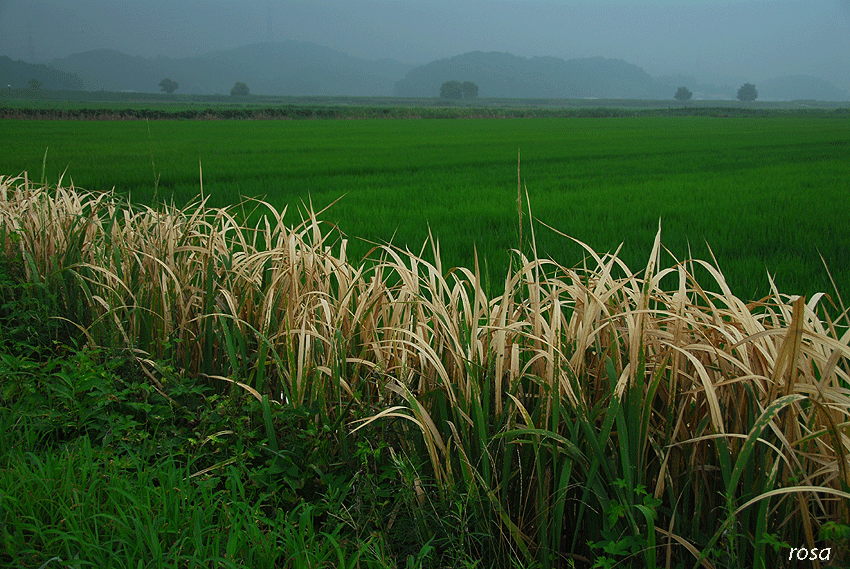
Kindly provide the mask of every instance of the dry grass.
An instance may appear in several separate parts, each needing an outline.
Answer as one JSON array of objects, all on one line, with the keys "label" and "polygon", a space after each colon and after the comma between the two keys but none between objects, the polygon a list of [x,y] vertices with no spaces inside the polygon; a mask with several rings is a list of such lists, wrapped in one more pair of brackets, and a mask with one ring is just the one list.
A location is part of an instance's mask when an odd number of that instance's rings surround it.
[{"label": "dry grass", "polygon": [[[403,417],[419,433],[439,489],[458,485],[481,498],[483,515],[505,535],[505,546],[554,563],[558,551],[588,552],[585,542],[614,541],[613,535],[650,535],[642,550],[645,561],[668,565],[684,558],[708,566],[764,563],[772,553],[762,538],[765,532],[794,545],[813,544],[824,522],[850,522],[850,376],[846,310],[833,321],[820,306],[829,298],[820,294],[809,300],[779,293],[749,304],[733,295],[715,265],[695,259],[662,266],[661,229],[644,270],[635,273],[614,254],[599,255],[587,247],[586,268],[569,268],[516,251],[516,269],[506,276],[503,294],[487,298],[477,267],[443,270],[437,241],[430,240],[433,261],[389,245],[376,246],[367,263],[346,258],[346,239],[333,240],[311,209],[299,227],[284,227],[282,213],[259,201],[252,204],[265,213],[254,226],[244,226],[246,203],[230,209],[208,209],[203,199],[185,208],[125,206],[112,195],[96,195],[70,187],[47,189],[18,176],[0,179],[0,223],[5,254],[23,259],[27,280],[63,283],[65,317],[79,325],[91,342],[130,347],[156,377],[154,362],[169,361],[187,372],[236,382],[258,398],[265,394],[297,406],[318,401],[338,413],[348,402],[372,417],[349,426],[359,428],[386,417]],[[701,265],[715,278],[709,286],[693,279],[694,266]]]}]

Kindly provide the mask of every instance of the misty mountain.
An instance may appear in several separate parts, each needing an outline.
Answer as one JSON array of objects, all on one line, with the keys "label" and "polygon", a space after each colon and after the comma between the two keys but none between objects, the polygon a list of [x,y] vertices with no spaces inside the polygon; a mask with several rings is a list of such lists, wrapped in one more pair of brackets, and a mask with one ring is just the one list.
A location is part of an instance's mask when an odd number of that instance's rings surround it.
[{"label": "misty mountain", "polygon": [[40,82],[45,89],[68,90],[83,90],[83,83],[80,77],[43,64],[32,64],[21,61],[15,61],[5,56],[0,56],[0,87],[10,86],[15,89],[21,89],[28,88],[30,80],[34,79]]},{"label": "misty mountain", "polygon": [[76,54],[54,61],[53,65],[59,69],[75,74],[81,78],[86,91],[127,91],[156,92],[160,90],[158,83],[166,76],[178,81],[180,92],[190,93],[197,92],[202,93],[207,91],[195,91],[203,88],[201,81],[205,74],[215,72],[208,65],[205,69],[186,61],[171,59],[166,57],[150,58],[129,55],[115,50],[101,49]]},{"label": "misty mountain", "polygon": [[850,93],[837,87],[829,82],[815,77],[804,75],[788,76],[762,81],[756,85],[759,95],[759,100],[774,101],[809,100],[830,101],[850,101]]},{"label": "misty mountain", "polygon": [[113,50],[96,50],[77,54],[52,62],[56,68],[78,75],[86,90],[158,92],[158,82],[167,77],[179,83],[178,93],[207,94],[227,94],[237,81],[245,82],[254,94],[277,95],[347,95],[374,96],[389,95],[395,81],[401,78],[410,66],[394,60],[387,59],[372,61],[360,59],[314,44],[303,42],[287,41],[282,42],[255,44],[225,51],[207,53],[196,57],[176,59],[162,56],[155,58],[132,56]]},{"label": "misty mountain", "polygon": [[506,53],[477,51],[449,58],[438,60],[413,69],[395,85],[395,95],[410,97],[433,97],[438,95],[442,84],[448,80],[471,81],[479,85],[479,97],[540,98],[618,98],[669,99],[673,95],[666,86],[660,84],[639,67],[621,60],[598,57],[565,60],[551,56],[526,58]]},{"label": "misty mountain", "polygon": [[256,90],[249,81],[245,80],[256,94],[293,95],[328,95],[385,96],[392,92],[393,85],[412,66],[391,59],[371,60],[360,59],[319,45],[303,42],[287,41],[287,42],[255,44],[226,51],[207,54],[197,58],[246,73],[257,86]]},{"label": "misty mountain", "polygon": [[[442,84],[447,80],[472,81],[478,85],[480,97],[551,98],[627,98],[671,100],[678,86],[688,86],[696,99],[733,100],[743,80],[716,77],[714,84],[683,75],[653,78],[640,67],[621,60],[598,57],[566,60],[549,56],[527,58],[506,53],[476,51],[415,67],[392,59],[366,60],[309,42],[283,41],[256,44],[185,58],[131,56],[118,51],[104,49],[75,54],[53,62],[52,66],[31,64],[0,56],[0,84],[22,89],[33,78],[41,82],[45,89],[159,92],[159,81],[166,77],[178,82],[180,94],[228,94],[236,81],[246,82],[254,94],[302,96],[306,95],[436,97]],[[819,78],[801,75],[754,82],[762,101],[791,100],[848,101],[850,94]]]}]

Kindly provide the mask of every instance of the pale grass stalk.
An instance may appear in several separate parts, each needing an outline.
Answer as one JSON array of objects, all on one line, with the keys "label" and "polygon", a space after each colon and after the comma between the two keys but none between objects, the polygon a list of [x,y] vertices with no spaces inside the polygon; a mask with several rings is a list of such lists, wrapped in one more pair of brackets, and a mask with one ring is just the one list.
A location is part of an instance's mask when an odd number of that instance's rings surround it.
[{"label": "pale grass stalk", "polygon": [[[753,420],[783,396],[794,398],[755,438],[762,466],[782,488],[765,487],[756,500],[730,506],[735,516],[757,501],[797,497],[780,532],[795,524],[810,542],[821,524],[848,514],[841,484],[850,484],[850,378],[847,371],[850,348],[844,312],[834,322],[822,308],[823,294],[808,300],[774,291],[768,298],[749,303],[733,295],[716,263],[690,259],[663,266],[660,226],[642,274],[631,271],[615,252],[601,255],[575,239],[586,255],[585,267],[569,268],[536,257],[534,225],[530,225],[531,258],[516,250],[516,266],[505,276],[504,289],[490,299],[484,292],[477,257],[473,267],[443,271],[436,239],[429,238],[434,261],[389,245],[377,245],[366,262],[353,263],[346,257],[346,240],[333,239],[311,208],[297,227],[286,227],[283,213],[260,201],[250,202],[265,214],[251,227],[237,208],[211,209],[203,199],[181,208],[127,206],[110,194],[93,194],[71,187],[43,188],[21,178],[0,177],[0,222],[5,231],[4,253],[25,260],[26,279],[46,283],[66,273],[80,286],[87,311],[84,328],[91,342],[106,342],[109,328],[121,344],[149,362],[168,357],[189,375],[205,373],[254,396],[289,394],[289,405],[308,405],[321,397],[330,413],[352,401],[372,416],[356,426],[362,428],[384,418],[405,418],[425,442],[430,469],[443,490],[464,482],[486,497],[502,527],[520,549],[531,552],[546,539],[539,519],[564,496],[580,497],[573,488],[592,487],[601,500],[621,500],[608,480],[584,480],[590,462],[569,465],[557,449],[580,444],[586,459],[616,465],[610,476],[627,476],[618,470],[634,459],[644,467],[629,489],[641,482],[659,498],[692,492],[691,505],[712,504],[714,493],[737,492],[707,473],[733,474],[737,454],[753,432]],[[631,396],[635,425],[612,421],[596,448],[570,422],[584,419],[600,429],[606,413]],[[538,462],[528,480],[515,479],[520,463],[502,473],[500,463],[533,442]],[[675,528],[683,512],[664,522],[668,558],[675,547],[689,555],[697,551]],[[436,391],[444,394],[450,420],[438,423],[432,404]],[[502,446],[500,437],[523,428],[529,435]],[[712,284],[693,279],[696,267],[708,272]],[[676,283],[669,291],[660,284],[670,276]],[[758,465],[740,463],[741,473]],[[80,315],[59,314],[72,321]]]}]

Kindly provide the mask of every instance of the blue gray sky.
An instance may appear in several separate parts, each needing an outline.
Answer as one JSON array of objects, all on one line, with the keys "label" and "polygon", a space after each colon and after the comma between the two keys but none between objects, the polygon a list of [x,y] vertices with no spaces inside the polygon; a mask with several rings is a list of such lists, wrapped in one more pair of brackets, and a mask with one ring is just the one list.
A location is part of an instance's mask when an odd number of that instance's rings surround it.
[{"label": "blue gray sky", "polygon": [[92,49],[113,48],[134,55],[183,57],[265,41],[292,40],[309,41],[367,59],[394,58],[414,65],[475,50],[508,52],[522,56],[548,55],[564,58],[599,56],[622,59],[638,65],[654,76],[684,74],[708,81],[726,78],[755,82],[776,76],[806,74],[823,78],[844,89],[850,89],[850,0],[604,0],[598,3],[567,0],[289,0],[0,0],[0,54],[26,61],[45,61]]}]

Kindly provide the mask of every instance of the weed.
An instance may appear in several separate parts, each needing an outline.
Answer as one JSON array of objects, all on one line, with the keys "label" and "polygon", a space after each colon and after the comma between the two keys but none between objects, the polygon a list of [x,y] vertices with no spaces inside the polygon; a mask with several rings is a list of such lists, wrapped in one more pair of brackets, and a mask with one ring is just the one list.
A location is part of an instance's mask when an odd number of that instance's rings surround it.
[{"label": "weed", "polygon": [[[81,338],[76,345],[53,339],[59,359],[23,347],[5,359],[1,423],[8,433],[0,473],[4,560],[32,567],[53,558],[104,563],[103,538],[120,545],[117,566],[144,560],[185,565],[380,562],[396,566],[488,563],[493,566],[640,563],[647,566],[776,566],[778,542],[813,548],[818,529],[834,535],[848,519],[847,390],[846,314],[833,320],[820,301],[774,291],[759,302],[747,303],[734,294],[716,265],[695,259],[665,263],[659,226],[643,269],[634,272],[616,253],[601,255],[577,239],[588,260],[573,269],[537,255],[536,225],[528,224],[528,252],[517,251],[501,293],[489,295],[479,266],[443,271],[437,242],[430,242],[434,261],[390,245],[376,247],[367,262],[350,263],[344,241],[336,241],[312,210],[293,228],[266,202],[265,218],[195,202],[187,207],[133,207],[109,195],[35,187],[26,179],[2,179],[5,250],[21,256],[24,282],[39,283],[20,295],[50,298],[50,319],[72,323]],[[712,288],[697,279],[697,267],[714,279]],[[5,336],[2,342],[21,345],[22,336]]]}]

